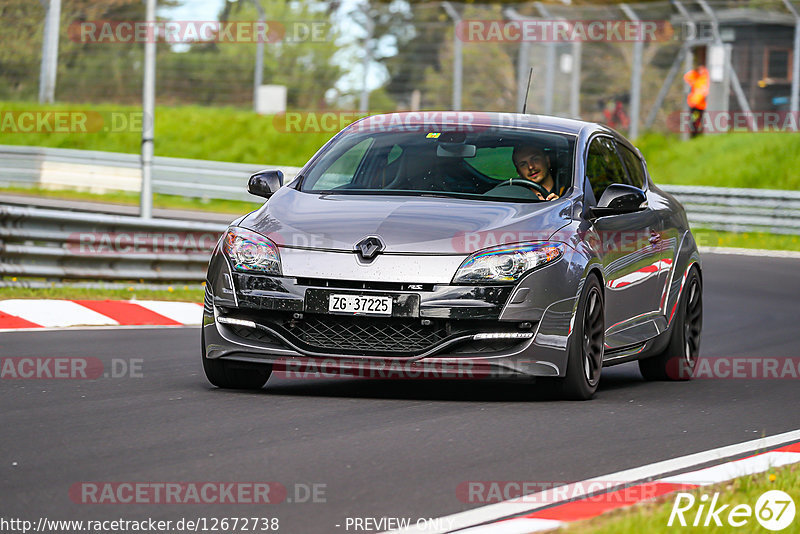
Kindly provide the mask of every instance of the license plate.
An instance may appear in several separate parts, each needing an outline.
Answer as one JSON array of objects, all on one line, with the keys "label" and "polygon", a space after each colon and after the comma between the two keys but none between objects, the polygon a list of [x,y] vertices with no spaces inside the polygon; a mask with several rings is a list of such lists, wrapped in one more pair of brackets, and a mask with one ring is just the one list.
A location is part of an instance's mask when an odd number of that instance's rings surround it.
[{"label": "license plate", "polygon": [[392,297],[384,296],[374,296],[343,294],[330,294],[328,309],[330,313],[347,313],[371,315],[382,315],[391,316],[392,312]]}]

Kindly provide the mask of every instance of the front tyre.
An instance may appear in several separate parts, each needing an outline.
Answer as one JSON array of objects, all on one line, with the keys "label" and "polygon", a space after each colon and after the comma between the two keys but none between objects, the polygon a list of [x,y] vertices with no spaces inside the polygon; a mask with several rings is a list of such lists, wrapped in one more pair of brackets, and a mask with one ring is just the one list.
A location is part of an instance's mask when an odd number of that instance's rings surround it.
[{"label": "front tyre", "polygon": [[642,376],[647,380],[664,380],[679,381],[691,379],[699,358],[699,350],[702,327],[702,283],[697,268],[692,267],[687,277],[670,334],[669,343],[663,352],[655,356],[638,361]]},{"label": "front tyre", "polygon": [[591,275],[586,278],[576,312],[574,327],[568,350],[568,357],[566,375],[560,382],[561,393],[564,398],[575,400],[588,400],[593,397],[599,384],[603,361],[604,347],[604,305],[602,288],[597,276]]},{"label": "front tyre", "polygon": [[205,375],[211,384],[220,388],[237,389],[260,389],[265,385],[271,374],[272,369],[271,365],[264,364],[260,365],[242,363],[217,359],[210,359],[206,357],[206,346],[203,332],[201,336],[202,342],[202,362]]}]

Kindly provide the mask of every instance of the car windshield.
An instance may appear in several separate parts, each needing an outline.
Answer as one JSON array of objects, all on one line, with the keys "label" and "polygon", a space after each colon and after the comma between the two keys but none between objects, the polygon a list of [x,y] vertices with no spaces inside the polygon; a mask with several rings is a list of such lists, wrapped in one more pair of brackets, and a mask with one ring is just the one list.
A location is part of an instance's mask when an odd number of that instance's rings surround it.
[{"label": "car windshield", "polygon": [[491,201],[538,202],[552,193],[562,197],[572,186],[575,139],[573,135],[506,128],[492,128],[470,132],[432,130],[421,127],[415,131],[391,131],[346,133],[333,142],[306,172],[301,185],[301,191],[312,193],[343,194],[378,194],[424,196],[451,196]]}]

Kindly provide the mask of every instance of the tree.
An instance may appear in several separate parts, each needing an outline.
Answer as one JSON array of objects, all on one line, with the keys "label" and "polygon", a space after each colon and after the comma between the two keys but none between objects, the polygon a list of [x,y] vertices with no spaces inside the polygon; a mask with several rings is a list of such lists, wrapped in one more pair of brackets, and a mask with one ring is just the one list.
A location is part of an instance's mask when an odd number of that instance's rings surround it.
[{"label": "tree", "polygon": [[[341,74],[340,68],[331,61],[338,47],[336,31],[329,22],[329,6],[313,2],[286,2],[271,0],[261,2],[269,27],[278,28],[279,34],[285,32],[282,39],[265,44],[263,80],[265,84],[285,85],[288,89],[287,93],[288,106],[297,109],[311,109],[325,106],[325,94],[335,83]],[[159,68],[173,73],[163,78],[160,96],[182,100],[189,99],[201,103],[222,103],[243,104],[252,102],[253,81],[256,47],[255,43],[225,42],[204,42],[191,45],[187,52],[174,52],[163,59]],[[226,22],[250,22],[258,20],[258,12],[250,1],[227,2],[219,14],[220,20]]]},{"label": "tree", "polygon": [[[515,111],[516,103],[516,79],[514,57],[514,51],[518,47],[517,43],[482,42],[478,43],[463,42],[462,109],[488,111]],[[454,49],[453,41],[454,33],[454,24],[450,21],[439,33],[442,43],[439,48],[438,61],[425,67],[422,88],[422,106],[426,108],[450,109],[452,104]],[[489,6],[485,7],[467,6],[461,16],[465,19],[501,19],[500,6]]]}]

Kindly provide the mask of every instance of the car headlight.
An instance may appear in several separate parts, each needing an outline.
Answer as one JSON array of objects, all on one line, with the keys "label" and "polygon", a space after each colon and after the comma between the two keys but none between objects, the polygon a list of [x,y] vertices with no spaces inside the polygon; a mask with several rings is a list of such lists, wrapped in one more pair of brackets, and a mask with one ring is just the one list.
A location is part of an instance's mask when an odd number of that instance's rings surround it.
[{"label": "car headlight", "polygon": [[282,275],[280,258],[277,246],[265,236],[252,231],[237,227],[233,227],[228,230],[223,242],[223,248],[224,252],[231,262],[235,270],[247,272],[258,272],[277,275]]},{"label": "car headlight", "polygon": [[527,272],[548,263],[555,261],[562,256],[564,249],[564,244],[555,242],[541,242],[537,243],[514,245],[506,245],[482,250],[473,254],[462,263],[453,279],[453,283],[493,283],[514,282]]}]

